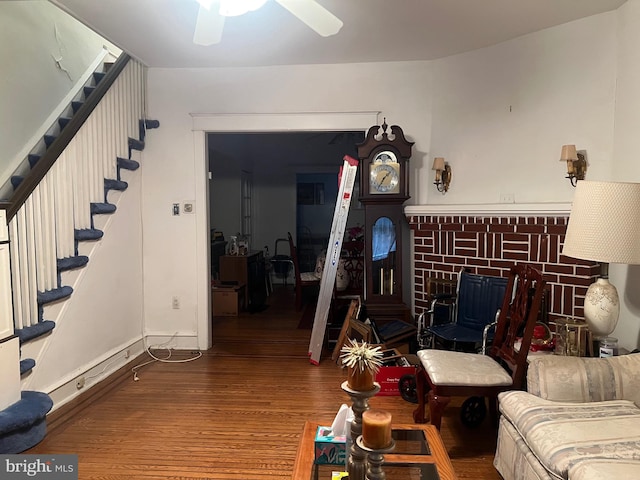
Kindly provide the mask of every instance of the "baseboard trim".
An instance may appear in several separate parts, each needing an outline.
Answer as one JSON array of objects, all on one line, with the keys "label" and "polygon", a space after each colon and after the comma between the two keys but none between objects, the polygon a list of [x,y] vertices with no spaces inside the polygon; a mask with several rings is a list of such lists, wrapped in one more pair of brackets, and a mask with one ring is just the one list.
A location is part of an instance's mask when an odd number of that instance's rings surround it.
[{"label": "baseboard trim", "polygon": [[54,430],[65,424],[106,393],[112,390],[125,381],[132,378],[132,374],[131,369],[147,356],[146,352],[143,352],[102,380],[47,415],[47,428],[49,432]]}]

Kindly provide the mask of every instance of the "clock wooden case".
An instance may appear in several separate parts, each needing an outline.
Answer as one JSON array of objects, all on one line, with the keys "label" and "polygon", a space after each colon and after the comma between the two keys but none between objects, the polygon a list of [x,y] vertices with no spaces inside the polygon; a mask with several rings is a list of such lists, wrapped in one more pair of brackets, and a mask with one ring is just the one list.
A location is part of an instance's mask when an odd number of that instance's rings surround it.
[{"label": "clock wooden case", "polygon": [[366,306],[369,313],[379,312],[381,316],[398,317],[406,316],[408,310],[403,301],[403,280],[402,252],[404,243],[402,236],[403,226],[406,222],[403,205],[409,198],[409,161],[413,142],[407,141],[401,128],[395,124],[389,128],[385,120],[382,126],[374,126],[369,129],[364,141],[356,146],[361,167],[360,174],[360,194],[359,199],[365,210],[365,289],[364,293]]}]

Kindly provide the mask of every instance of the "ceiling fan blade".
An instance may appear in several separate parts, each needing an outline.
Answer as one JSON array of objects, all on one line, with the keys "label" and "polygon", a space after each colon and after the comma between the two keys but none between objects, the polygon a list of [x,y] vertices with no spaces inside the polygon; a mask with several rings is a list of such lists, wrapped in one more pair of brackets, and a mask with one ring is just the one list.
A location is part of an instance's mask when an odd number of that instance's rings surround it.
[{"label": "ceiling fan blade", "polygon": [[210,9],[200,4],[196,22],[193,40],[194,44],[207,46],[219,43],[221,39],[225,21],[225,17],[219,14],[218,9],[212,5]]},{"label": "ceiling fan blade", "polygon": [[337,34],[343,25],[342,21],[314,0],[277,0],[275,1],[295,16],[320,35],[325,37]]}]

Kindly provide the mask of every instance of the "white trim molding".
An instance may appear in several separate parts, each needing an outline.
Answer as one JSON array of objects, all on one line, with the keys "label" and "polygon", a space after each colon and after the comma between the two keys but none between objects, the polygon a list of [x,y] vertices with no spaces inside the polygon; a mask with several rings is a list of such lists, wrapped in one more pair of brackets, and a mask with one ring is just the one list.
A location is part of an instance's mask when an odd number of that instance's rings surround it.
[{"label": "white trim molding", "polygon": [[234,132],[293,131],[315,131],[362,130],[364,125],[365,130],[372,125],[377,125],[380,112],[374,111],[367,111],[363,112],[330,112],[286,113],[233,113],[191,114],[193,121],[193,131]]},{"label": "white trim molding", "polygon": [[571,203],[535,203],[533,204],[461,204],[439,205],[410,205],[406,206],[404,212],[407,217],[414,216],[449,216],[453,215],[460,216],[501,217],[528,216],[561,217],[569,216],[571,209]]}]

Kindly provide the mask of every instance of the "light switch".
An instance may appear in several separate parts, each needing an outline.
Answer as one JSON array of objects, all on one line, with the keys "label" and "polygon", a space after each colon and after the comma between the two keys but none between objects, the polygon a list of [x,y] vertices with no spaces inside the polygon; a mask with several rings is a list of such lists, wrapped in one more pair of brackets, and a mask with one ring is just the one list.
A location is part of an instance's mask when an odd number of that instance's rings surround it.
[{"label": "light switch", "polygon": [[180,214],[180,204],[178,203],[174,203],[173,206],[173,215],[175,216],[179,216]]}]

